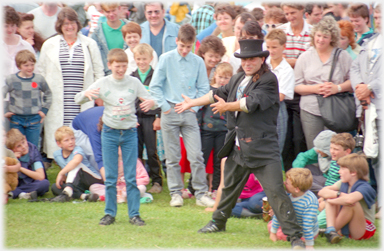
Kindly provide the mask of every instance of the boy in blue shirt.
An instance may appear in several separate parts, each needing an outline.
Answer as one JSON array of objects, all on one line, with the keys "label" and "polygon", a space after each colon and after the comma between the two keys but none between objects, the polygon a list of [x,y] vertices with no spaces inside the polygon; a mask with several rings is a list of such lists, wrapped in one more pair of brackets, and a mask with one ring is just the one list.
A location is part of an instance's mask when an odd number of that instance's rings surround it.
[{"label": "boy in blue shirt", "polygon": [[66,126],[62,126],[56,130],[55,135],[56,143],[61,149],[54,152],[54,159],[61,169],[56,178],[56,183],[52,185],[51,190],[56,197],[50,200],[52,202],[65,202],[70,201],[71,198],[86,200],[90,202],[95,202],[98,198],[98,194],[85,194],[84,192],[93,184],[98,183],[103,184],[103,181],[98,171],[92,166],[81,148],[81,147],[75,145],[75,138],[73,130]]},{"label": "boy in blue shirt", "polygon": [[191,52],[196,35],[195,28],[189,24],[185,24],[180,27],[176,40],[177,48],[161,55],[149,87],[150,94],[158,104],[162,111],[161,116],[161,125],[163,136],[166,159],[168,185],[172,199],[169,206],[180,207],[184,204],[181,190],[185,187],[181,177],[179,161],[181,157],[180,148],[180,133],[181,133],[187,152],[189,161],[191,165],[192,177],[192,185],[195,190],[196,204],[200,206],[209,207],[213,207],[214,201],[207,195],[208,187],[206,180],[206,175],[203,155],[201,149],[201,141],[200,132],[196,117],[196,113],[200,107],[194,107],[179,114],[174,110],[175,104],[183,102],[182,93],[192,99],[198,98],[203,96],[209,92],[209,83],[207,73],[203,59]]}]

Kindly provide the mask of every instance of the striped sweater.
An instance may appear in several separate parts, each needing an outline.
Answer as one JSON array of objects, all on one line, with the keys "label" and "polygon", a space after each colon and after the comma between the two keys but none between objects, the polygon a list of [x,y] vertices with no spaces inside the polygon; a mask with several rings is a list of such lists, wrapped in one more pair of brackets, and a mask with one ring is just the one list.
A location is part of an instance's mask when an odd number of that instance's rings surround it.
[{"label": "striped sweater", "polygon": [[[317,217],[318,201],[316,197],[312,192],[308,190],[302,196],[296,197],[292,197],[292,195],[288,194],[292,202],[295,211],[298,224],[302,227],[306,245],[309,246],[314,246],[314,238],[317,234],[319,229],[318,224]],[[274,215],[272,219],[272,226],[270,231],[273,233],[276,233],[280,225],[275,215]]]},{"label": "striped sweater", "polygon": [[313,25],[307,24],[304,20],[304,26],[299,36],[295,36],[291,28],[291,23],[289,22],[282,25],[278,27],[278,28],[283,30],[286,34],[287,39],[286,44],[286,49],[284,50],[284,54],[286,58],[297,58],[310,47],[311,38],[310,37],[312,26]]},{"label": "striped sweater", "polygon": [[332,160],[330,163],[330,167],[328,171],[322,175],[327,179],[324,186],[328,186],[332,185],[339,180],[340,180],[340,176],[339,171],[340,167],[337,163],[336,161]]}]

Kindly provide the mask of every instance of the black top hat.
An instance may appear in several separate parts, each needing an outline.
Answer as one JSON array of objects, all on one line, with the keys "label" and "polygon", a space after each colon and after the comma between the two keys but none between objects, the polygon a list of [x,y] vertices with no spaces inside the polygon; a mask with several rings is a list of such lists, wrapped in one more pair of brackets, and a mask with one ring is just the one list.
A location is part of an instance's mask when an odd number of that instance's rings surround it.
[{"label": "black top hat", "polygon": [[240,53],[234,53],[234,56],[238,58],[243,58],[262,57],[268,57],[269,55],[269,51],[263,51],[262,49],[262,45],[264,40],[260,39],[246,39],[244,40],[239,40],[240,48]]}]

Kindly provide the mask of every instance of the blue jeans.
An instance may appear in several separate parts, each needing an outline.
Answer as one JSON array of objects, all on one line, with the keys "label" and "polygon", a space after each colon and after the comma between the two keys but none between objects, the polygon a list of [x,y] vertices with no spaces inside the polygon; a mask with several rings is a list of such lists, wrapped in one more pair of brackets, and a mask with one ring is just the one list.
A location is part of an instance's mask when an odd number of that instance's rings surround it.
[{"label": "blue jeans", "polygon": [[249,198],[242,199],[242,201],[238,203],[237,202],[235,206],[232,210],[232,215],[238,217],[240,217],[243,208],[247,209],[251,212],[256,214],[258,213],[262,213],[262,207],[263,203],[262,198],[267,196],[266,195],[264,192],[265,191],[262,191],[258,193]]},{"label": "blue jeans", "polygon": [[106,188],[105,199],[105,214],[111,215],[112,217],[116,217],[117,209],[117,193],[116,186],[118,175],[118,147],[121,147],[123,163],[124,175],[126,185],[128,212],[130,218],[139,215],[140,199],[140,193],[136,184],[136,166],[138,155],[138,148],[137,129],[133,128],[125,130],[121,129],[114,129],[109,127],[104,124],[101,134],[102,149],[102,153],[106,179],[104,183]]},{"label": "blue jeans", "polygon": [[165,114],[162,111],[161,120],[161,125],[166,159],[167,171],[167,181],[169,190],[171,195],[176,193],[181,195],[181,191],[184,187],[180,172],[181,168],[179,164],[181,158],[180,137],[180,133],[182,134],[184,143],[187,153],[187,157],[191,167],[192,181],[192,186],[195,190],[195,197],[198,199],[208,191],[208,186],[206,180],[206,175],[203,154],[201,148],[201,142],[200,129],[199,129],[196,117],[196,113],[188,110],[178,114],[174,109],[174,104],[171,104],[171,108],[169,113]]},{"label": "blue jeans", "polygon": [[37,146],[38,146],[41,128],[41,122],[40,124],[41,117],[38,113],[34,115],[13,115],[10,120],[10,128],[14,128],[19,130],[22,134],[26,136],[27,140],[28,141]]}]

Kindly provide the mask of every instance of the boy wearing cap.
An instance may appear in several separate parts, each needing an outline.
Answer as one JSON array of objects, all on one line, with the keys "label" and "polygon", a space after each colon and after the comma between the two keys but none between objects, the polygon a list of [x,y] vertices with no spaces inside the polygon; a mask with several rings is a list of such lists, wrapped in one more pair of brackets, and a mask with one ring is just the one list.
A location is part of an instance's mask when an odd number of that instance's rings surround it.
[{"label": "boy wearing cap", "polygon": [[304,242],[300,240],[302,228],[298,224],[292,203],[284,190],[276,126],[276,122],[279,109],[279,95],[277,78],[269,69],[265,61],[269,54],[269,51],[262,51],[263,40],[255,39],[239,40],[241,51],[234,56],[242,59],[241,65],[244,71],[233,76],[228,84],[197,99],[191,99],[183,94],[184,102],[176,105],[175,110],[180,113],[194,106],[206,105],[211,104],[214,113],[222,113],[227,112],[227,122],[228,132],[226,136],[225,144],[218,154],[219,158],[228,157],[224,169],[224,187],[222,191],[222,196],[217,209],[213,214],[212,219],[207,225],[197,232],[202,233],[209,233],[225,231],[226,222],[250,174],[253,173],[259,180],[275,212],[283,231],[289,238],[293,248],[305,248]]}]

